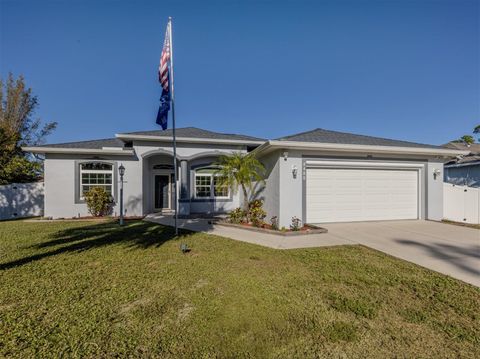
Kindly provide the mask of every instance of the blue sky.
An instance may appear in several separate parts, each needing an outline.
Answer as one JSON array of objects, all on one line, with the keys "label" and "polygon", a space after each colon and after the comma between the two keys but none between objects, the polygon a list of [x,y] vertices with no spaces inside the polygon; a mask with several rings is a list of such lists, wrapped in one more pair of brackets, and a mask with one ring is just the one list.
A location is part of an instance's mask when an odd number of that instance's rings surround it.
[{"label": "blue sky", "polygon": [[60,126],[47,142],[57,142],[112,137],[114,133],[159,128],[154,124],[160,92],[156,73],[168,16],[173,16],[177,127],[193,126],[224,132],[233,132],[273,138],[319,127],[329,129],[428,143],[441,144],[469,132],[480,120],[480,1],[451,0],[381,1],[228,1],[48,1],[0,0],[0,75],[4,78],[9,71],[16,75],[23,74],[39,99],[40,105],[37,115],[46,121],[55,120]]}]

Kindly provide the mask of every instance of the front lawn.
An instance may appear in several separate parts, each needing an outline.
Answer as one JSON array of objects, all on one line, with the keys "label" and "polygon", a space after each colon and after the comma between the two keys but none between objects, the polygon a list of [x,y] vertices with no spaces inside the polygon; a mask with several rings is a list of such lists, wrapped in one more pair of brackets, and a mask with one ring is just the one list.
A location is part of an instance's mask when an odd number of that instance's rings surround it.
[{"label": "front lawn", "polygon": [[[73,222],[32,223],[14,221],[0,223],[0,357],[150,357],[171,358],[194,357],[389,357],[480,357],[480,289],[361,246],[351,246],[281,251],[204,234],[184,233],[180,240],[174,239],[170,228],[134,220],[121,229],[115,223]],[[179,249],[180,243],[187,243],[193,251],[183,255]]]}]

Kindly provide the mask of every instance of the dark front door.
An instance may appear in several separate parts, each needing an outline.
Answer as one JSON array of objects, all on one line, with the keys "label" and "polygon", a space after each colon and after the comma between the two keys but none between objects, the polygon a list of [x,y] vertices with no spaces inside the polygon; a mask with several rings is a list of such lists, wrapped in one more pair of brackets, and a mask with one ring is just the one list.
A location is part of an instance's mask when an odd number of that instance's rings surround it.
[{"label": "dark front door", "polygon": [[169,187],[170,183],[169,179],[169,175],[155,175],[154,190],[155,201],[154,205],[155,209],[164,209],[169,208]]}]

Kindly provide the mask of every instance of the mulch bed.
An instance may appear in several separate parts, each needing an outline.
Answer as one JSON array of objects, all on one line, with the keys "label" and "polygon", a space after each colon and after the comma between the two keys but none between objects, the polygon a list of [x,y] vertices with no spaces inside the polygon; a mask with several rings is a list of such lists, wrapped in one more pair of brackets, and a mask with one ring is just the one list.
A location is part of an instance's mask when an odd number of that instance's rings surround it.
[{"label": "mulch bed", "polygon": [[324,228],[311,225],[307,225],[300,228],[299,230],[295,231],[289,229],[284,231],[280,230],[273,230],[269,224],[265,224],[261,227],[256,227],[249,223],[241,224],[236,224],[225,221],[219,220],[209,222],[212,223],[211,224],[242,229],[256,232],[272,234],[284,236],[299,236],[303,235],[316,234],[326,233],[329,231]]}]

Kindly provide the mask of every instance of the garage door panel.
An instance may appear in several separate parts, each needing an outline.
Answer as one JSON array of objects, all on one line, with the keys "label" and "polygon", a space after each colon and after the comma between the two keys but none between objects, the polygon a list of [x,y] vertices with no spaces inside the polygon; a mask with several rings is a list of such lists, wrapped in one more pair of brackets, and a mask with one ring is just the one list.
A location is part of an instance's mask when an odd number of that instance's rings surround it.
[{"label": "garage door panel", "polygon": [[308,168],[306,178],[306,192],[307,222],[311,223],[380,220],[407,219],[418,219],[418,171],[412,170],[367,169],[317,168]]}]

